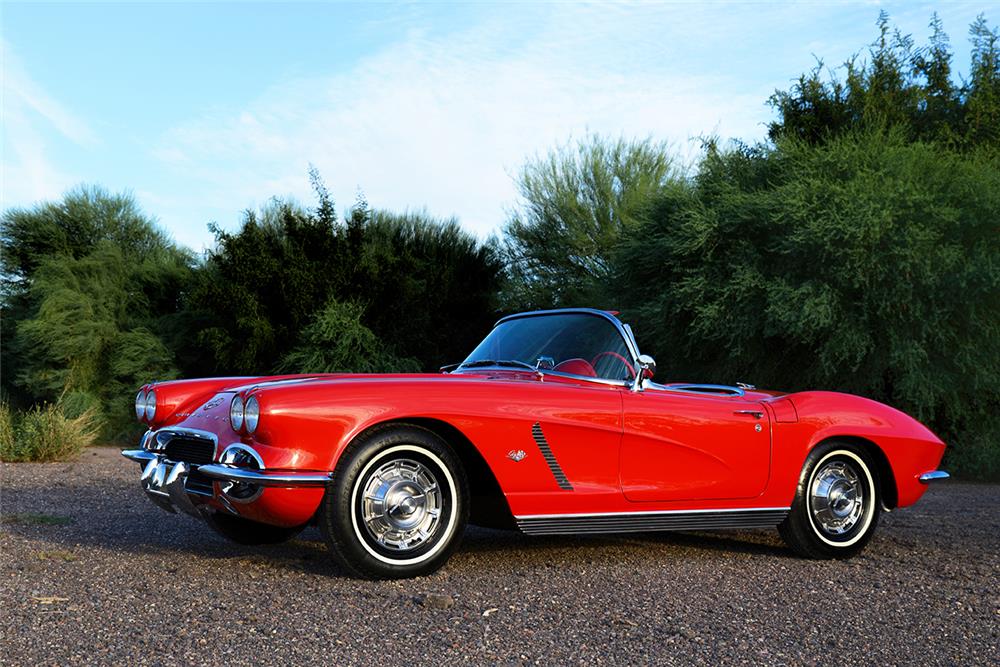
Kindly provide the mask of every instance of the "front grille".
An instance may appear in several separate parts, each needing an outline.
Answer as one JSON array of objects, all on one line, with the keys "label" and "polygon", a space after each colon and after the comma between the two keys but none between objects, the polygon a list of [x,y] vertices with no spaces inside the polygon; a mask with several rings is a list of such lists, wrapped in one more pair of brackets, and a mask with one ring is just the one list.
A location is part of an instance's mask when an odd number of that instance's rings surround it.
[{"label": "front grille", "polygon": [[206,464],[213,462],[215,451],[215,444],[210,440],[183,434],[174,434],[164,448],[164,453],[169,460],[177,462],[181,461],[194,464]]}]

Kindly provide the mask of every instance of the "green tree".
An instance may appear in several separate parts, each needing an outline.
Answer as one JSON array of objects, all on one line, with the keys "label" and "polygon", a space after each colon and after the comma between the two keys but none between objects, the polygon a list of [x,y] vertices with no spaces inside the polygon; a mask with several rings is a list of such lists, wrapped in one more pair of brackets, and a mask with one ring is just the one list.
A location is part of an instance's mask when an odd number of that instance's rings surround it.
[{"label": "green tree", "polygon": [[[312,325],[309,340],[317,341],[331,335],[338,323],[347,326],[348,318],[333,315],[358,305],[360,325],[374,333],[385,348],[401,359],[417,359],[420,368],[431,369],[463,357],[496,317],[496,299],[503,277],[503,265],[492,243],[480,243],[453,220],[440,221],[423,214],[396,214],[370,209],[362,197],[348,212],[343,222],[336,220],[333,204],[315,172],[311,173],[319,204],[313,211],[275,199],[260,212],[247,211],[240,229],[231,233],[216,229],[217,242],[190,297],[186,324],[196,332],[188,339],[194,342],[181,356],[191,367],[219,373],[258,374],[289,367],[288,353],[301,344],[304,330]],[[344,334],[354,336],[357,329],[351,325]],[[293,363],[303,367],[299,355]],[[344,368],[359,366],[338,362]]]},{"label": "green tree", "polygon": [[505,253],[511,274],[506,306],[512,308],[594,305],[613,306],[614,294],[607,290],[613,252],[622,238],[632,235],[649,197],[677,179],[680,172],[666,144],[650,140],[612,140],[593,135],[577,143],[560,146],[544,157],[531,160],[521,169],[517,185],[524,204],[511,214],[505,228]]},{"label": "green tree", "polygon": [[832,71],[825,79],[822,61],[813,71],[802,75],[788,91],[775,91],[769,102],[779,116],[769,127],[770,139],[793,138],[819,143],[852,131],[901,131],[908,140],[940,142],[953,148],[968,149],[984,146],[996,150],[1000,145],[1000,55],[997,30],[990,27],[981,15],[970,29],[972,52],[969,79],[957,86],[953,78],[952,51],[941,20],[934,14],[930,23],[931,34],[928,45],[917,47],[911,37],[892,27],[888,14],[881,12],[878,20],[879,36],[869,48],[866,59],[856,55],[845,62],[843,79]]},{"label": "green tree", "polygon": [[992,441],[992,471],[980,468],[980,474],[1000,474],[996,443],[1000,431],[995,416],[1000,409],[1000,243],[1000,158],[984,152],[960,153],[937,145],[909,142],[904,130],[845,133],[818,146],[802,140],[782,139],[774,146],[707,151],[691,190],[669,191],[659,198],[642,230],[624,243],[618,258],[618,288],[648,339],[640,342],[658,352],[663,376],[723,381],[747,380],[781,389],[827,388],[862,394],[898,406],[930,424],[967,459],[990,459],[980,448]]},{"label": "green tree", "polygon": [[301,333],[299,345],[284,356],[277,370],[287,373],[349,372],[356,373],[415,372],[419,370],[419,364],[415,359],[397,357],[387,345],[362,323],[363,308],[359,304],[341,302],[331,299],[317,314]]},{"label": "green tree", "polygon": [[209,253],[187,301],[187,326],[195,330],[182,354],[186,366],[198,372],[256,374],[269,373],[295,344],[301,331],[332,294],[335,286],[344,282],[349,260],[331,207],[320,214],[306,210],[292,203],[274,199],[258,211],[246,211],[240,229],[229,233],[215,227],[216,245]]},{"label": "green tree", "polygon": [[148,379],[164,379],[177,375],[174,353],[158,333],[169,326],[193,272],[193,259],[187,251],[180,250],[141,212],[131,196],[110,194],[98,188],[78,188],[60,202],[7,211],[2,217],[4,353],[3,389],[16,406],[59,401],[72,418],[90,409],[102,425],[105,438],[121,438],[133,431],[132,397],[135,387]]},{"label": "green tree", "polygon": [[378,337],[401,354],[418,359],[426,371],[463,359],[483,337],[498,317],[497,296],[503,283],[504,265],[494,241],[482,243],[461,228],[456,220],[438,220],[423,213],[394,213],[377,210],[365,213],[364,241],[354,265],[355,276],[350,293],[339,295],[343,299],[355,299],[368,305],[365,320]]},{"label": "green tree", "polygon": [[970,28],[970,37],[972,44],[971,70],[965,102],[966,112],[966,137],[968,144],[979,145],[1000,146],[1000,37],[996,28],[991,29],[982,15]]}]

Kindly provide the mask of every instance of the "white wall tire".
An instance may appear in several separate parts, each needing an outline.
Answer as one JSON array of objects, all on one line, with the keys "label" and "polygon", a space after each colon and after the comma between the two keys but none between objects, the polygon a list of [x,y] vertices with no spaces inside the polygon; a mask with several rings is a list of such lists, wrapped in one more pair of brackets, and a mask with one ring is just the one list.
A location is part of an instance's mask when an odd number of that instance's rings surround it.
[{"label": "white wall tire", "polygon": [[440,568],[459,544],[468,516],[467,483],[460,463],[447,444],[431,431],[412,425],[390,425],[370,431],[348,447],[342,455],[321,507],[319,518],[320,527],[335,558],[352,574],[369,578],[402,578],[427,574]]},{"label": "white wall tire", "polygon": [[779,527],[779,532],[797,554],[811,558],[848,558],[860,552],[870,540],[877,524],[881,510],[881,500],[876,469],[867,453],[861,448],[853,444],[838,442],[827,442],[816,447],[805,461],[793,504],[787,518]]}]

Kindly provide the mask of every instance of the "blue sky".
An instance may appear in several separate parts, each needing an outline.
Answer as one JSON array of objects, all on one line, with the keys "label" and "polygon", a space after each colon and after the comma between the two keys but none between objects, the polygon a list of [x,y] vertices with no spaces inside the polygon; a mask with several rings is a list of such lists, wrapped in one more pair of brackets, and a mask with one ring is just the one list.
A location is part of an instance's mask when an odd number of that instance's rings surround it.
[{"label": "blue sky", "polygon": [[952,41],[960,74],[968,68],[967,27],[990,3],[943,2],[574,4],[115,3],[0,3],[2,42],[2,175],[0,198],[3,208],[56,198],[77,183],[96,183],[114,191],[128,190],[180,242],[198,250],[212,243],[208,222],[234,229],[242,212],[276,195],[312,202],[306,169],[315,164],[342,209],[362,190],[373,207],[424,210],[441,217],[456,216],[465,227],[483,237],[499,230],[517,198],[512,178],[526,158],[589,132],[668,140],[688,160],[697,153],[697,137],[709,134],[752,141],[762,138],[771,113],[764,100],[821,58],[835,66],[873,40],[879,9],[886,9],[900,28],[925,43],[932,11],[939,12]]}]

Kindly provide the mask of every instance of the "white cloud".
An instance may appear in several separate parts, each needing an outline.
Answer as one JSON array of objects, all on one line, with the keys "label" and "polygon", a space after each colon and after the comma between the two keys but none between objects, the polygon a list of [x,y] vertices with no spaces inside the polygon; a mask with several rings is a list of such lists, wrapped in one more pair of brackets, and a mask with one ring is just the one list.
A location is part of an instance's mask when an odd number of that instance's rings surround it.
[{"label": "white cloud", "polygon": [[[306,168],[315,163],[341,205],[349,203],[359,186],[374,206],[396,209],[422,207],[439,216],[457,215],[466,227],[484,236],[498,228],[515,196],[511,175],[529,155],[588,132],[667,139],[687,151],[696,135],[760,136],[767,113],[761,102],[769,91],[732,92],[740,87],[720,76],[686,76],[670,66],[669,32],[673,29],[669,15],[654,16],[662,25],[608,27],[606,12],[555,9],[543,26],[524,36],[516,23],[488,22],[464,33],[432,38],[414,29],[407,39],[357,63],[351,71],[327,77],[294,80],[272,87],[244,108],[212,113],[171,129],[152,154],[201,184],[198,194],[208,206],[242,207],[283,193],[310,200]],[[650,18],[632,16],[634,24]]]},{"label": "white cloud", "polygon": [[0,59],[2,63],[2,97],[0,104],[3,129],[3,156],[0,169],[0,199],[4,202],[26,202],[58,197],[75,182],[75,178],[54,167],[47,158],[47,147],[53,134],[78,146],[91,147],[97,144],[97,138],[86,124],[52,98],[32,80],[8,44],[0,39]]}]

